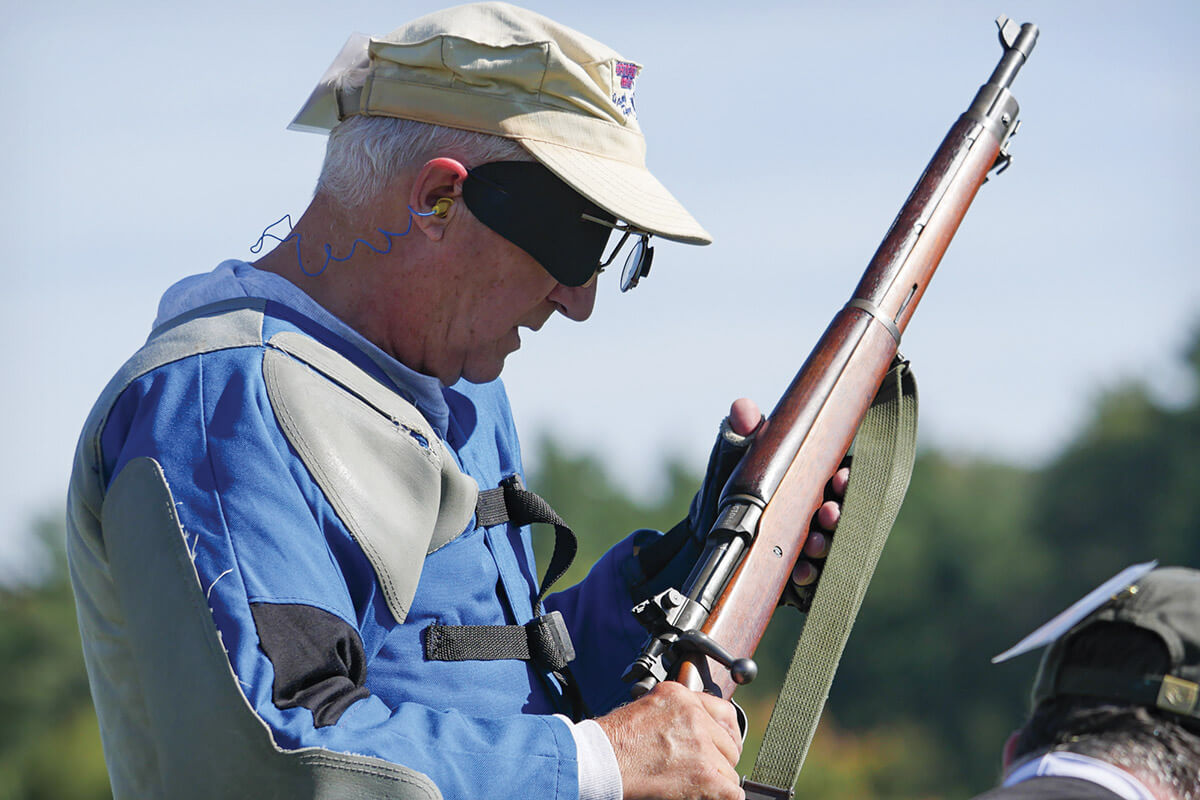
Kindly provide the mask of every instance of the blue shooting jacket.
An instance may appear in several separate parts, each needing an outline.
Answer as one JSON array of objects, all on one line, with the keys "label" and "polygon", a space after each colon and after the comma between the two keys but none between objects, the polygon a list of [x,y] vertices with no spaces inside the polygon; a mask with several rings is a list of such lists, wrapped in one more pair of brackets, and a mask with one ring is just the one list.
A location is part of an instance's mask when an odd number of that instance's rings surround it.
[{"label": "blue shooting jacket", "polygon": [[[521,661],[430,661],[424,657],[422,633],[430,625],[513,625],[532,620],[539,581],[528,528],[507,523],[480,530],[472,519],[458,536],[425,557],[407,615],[398,622],[374,566],[283,431],[264,377],[264,362],[278,333],[302,337],[329,349],[419,410],[460,470],[485,490],[522,471],[519,443],[502,382],[475,385],[463,382],[448,388],[397,363],[283,279],[234,260],[171,287],[160,306],[160,324],[217,300],[262,299],[247,305],[259,325],[258,339],[216,346],[124,375],[102,398],[79,447],[96,447],[100,484],[108,486],[132,459],[149,458],[161,465],[197,575],[242,694],[283,750],[313,747],[376,757],[427,774],[446,798],[578,798],[576,749],[564,714],[571,713],[558,681],[533,663]],[[571,668],[593,713],[601,714],[628,698],[620,676],[646,637],[630,613],[634,547],[658,532],[641,531],[617,544],[597,563],[583,583],[547,598],[546,607],[563,613],[578,655]],[[93,682],[123,645],[80,615],[86,655]],[[279,680],[322,674],[309,660],[325,658],[334,674],[314,697]],[[74,564],[77,594],[108,578],[81,560]],[[110,769],[137,773],[136,754],[107,752]],[[100,714],[106,744],[114,729],[138,723]],[[179,693],[189,692],[187,677],[179,676]]]}]

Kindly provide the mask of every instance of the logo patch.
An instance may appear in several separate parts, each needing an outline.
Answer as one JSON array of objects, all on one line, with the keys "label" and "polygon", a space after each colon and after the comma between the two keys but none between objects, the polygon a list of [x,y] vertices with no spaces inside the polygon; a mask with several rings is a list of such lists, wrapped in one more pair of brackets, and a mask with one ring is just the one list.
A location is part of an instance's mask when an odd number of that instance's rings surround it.
[{"label": "logo patch", "polygon": [[616,74],[621,79],[620,84],[622,89],[632,89],[636,77],[639,69],[637,65],[625,62],[616,62]]},{"label": "logo patch", "polygon": [[616,61],[614,72],[618,84],[614,89],[612,96],[612,101],[626,117],[636,116],[634,97],[635,80],[640,70],[639,66],[633,63]]}]

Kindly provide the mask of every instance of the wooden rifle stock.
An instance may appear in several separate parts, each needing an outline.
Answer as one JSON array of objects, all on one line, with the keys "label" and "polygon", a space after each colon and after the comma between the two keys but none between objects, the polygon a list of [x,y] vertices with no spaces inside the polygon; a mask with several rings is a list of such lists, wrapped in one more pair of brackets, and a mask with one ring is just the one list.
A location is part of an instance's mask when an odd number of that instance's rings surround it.
[{"label": "wooden rifle stock", "polygon": [[717,521],[697,565],[679,592],[668,592],[651,601],[657,608],[647,616],[644,603],[635,611],[643,621],[657,620],[645,649],[626,675],[638,694],[665,678],[724,697],[753,676],[752,656],[781,597],[806,540],[812,518],[823,501],[825,484],[840,464],[897,353],[900,339],[971,202],[993,167],[1007,165],[1006,143],[1017,127],[1017,103],[1007,89],[1037,40],[1037,27],[999,19],[1004,56],[967,111],[953,125],[904,204],[846,306],[837,313],[724,487]]}]

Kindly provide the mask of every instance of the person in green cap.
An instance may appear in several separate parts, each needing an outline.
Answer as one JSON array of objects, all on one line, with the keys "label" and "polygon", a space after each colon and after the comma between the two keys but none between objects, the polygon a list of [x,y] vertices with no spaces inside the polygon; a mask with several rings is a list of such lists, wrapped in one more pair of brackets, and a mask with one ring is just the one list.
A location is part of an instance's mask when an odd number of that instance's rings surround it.
[{"label": "person in green cap", "polygon": [[[621,676],[646,639],[630,608],[685,578],[713,521],[716,497],[762,416],[749,400],[735,403],[691,514],[671,532],[638,530],[613,547],[578,586],[552,594],[546,590],[574,556],[574,533],[524,486],[520,447],[500,373],[507,358],[556,314],[580,322],[591,315],[600,273],[612,265],[623,291],[648,278],[653,238],[705,245],[711,237],[647,169],[633,92],[642,67],[577,31],[505,3],[481,3],[430,14],[381,37],[353,36],[298,114],[292,127],[329,133],[326,157],[310,207],[255,263],[234,259],[173,285],[162,298],[149,340],[117,373],[97,402],[80,438],[70,486],[68,548],[85,655],[114,795],[122,798],[463,798],[585,800],[629,798],[741,798],[735,766],[743,744],[735,709],[728,701],[667,682],[633,703]],[[532,522],[552,523],[558,540],[544,579],[533,563]],[[826,539],[810,536],[808,556],[821,556]],[[801,563],[796,582],[813,581],[816,567]],[[839,512],[831,502],[820,517],[828,529]]]},{"label": "person in green cap", "polygon": [[1004,749],[1005,775],[1002,786],[979,796],[977,800],[1055,798],[1059,800],[1194,800],[1200,796],[1200,571],[1178,567],[1156,568],[1150,563],[1127,570],[1052,621],[996,660],[1051,642],[1043,658],[1032,690],[1033,710],[1025,724],[1011,735]]}]

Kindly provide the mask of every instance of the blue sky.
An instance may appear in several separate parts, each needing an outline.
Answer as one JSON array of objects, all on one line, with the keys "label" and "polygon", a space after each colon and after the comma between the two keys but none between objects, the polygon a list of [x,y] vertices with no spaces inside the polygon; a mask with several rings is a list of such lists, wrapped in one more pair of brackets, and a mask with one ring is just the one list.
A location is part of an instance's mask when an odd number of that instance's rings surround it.
[{"label": "blue sky", "polygon": [[[538,431],[551,430],[573,446],[598,451],[631,485],[654,486],[657,466],[668,453],[700,464],[730,399],[745,393],[769,409],[860,275],[922,167],[1000,55],[992,20],[999,13],[1040,24],[1041,40],[1014,87],[1024,118],[1012,169],[983,188],[910,327],[902,350],[914,361],[922,389],[922,444],[1036,465],[1070,438],[1096,394],[1124,379],[1146,380],[1166,399],[1189,396],[1177,355],[1200,323],[1200,281],[1196,269],[1199,6],[1192,2],[1098,2],[722,3],[665,1],[648,4],[527,3],[644,64],[636,96],[651,168],[716,237],[710,248],[659,243],[652,275],[631,295],[602,284],[595,317],[584,325],[555,320],[511,357],[504,376],[529,450]],[[61,504],[74,442],[91,402],[120,362],[145,338],[158,296],[173,280],[243,256],[266,224],[306,206],[322,156],[323,138],[284,129],[350,32],[383,33],[438,4],[347,0],[337,4],[215,1],[202,4],[45,2],[12,8],[0,36],[5,124],[0,132],[0,224],[9,289],[0,323],[8,388],[0,400],[8,447],[0,484],[0,575],[27,549],[20,535],[36,512]]]}]

